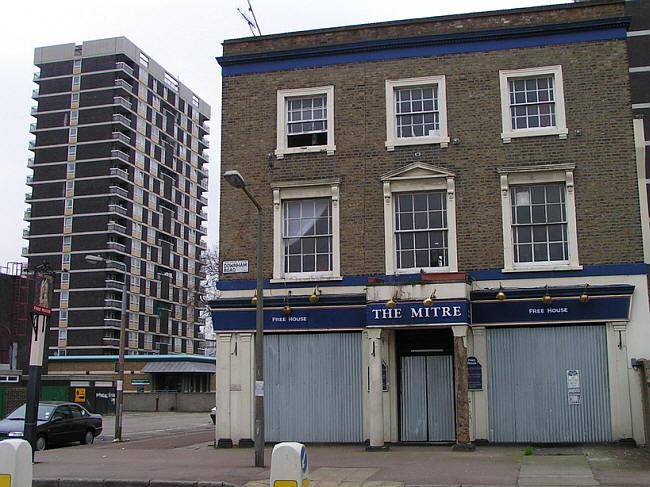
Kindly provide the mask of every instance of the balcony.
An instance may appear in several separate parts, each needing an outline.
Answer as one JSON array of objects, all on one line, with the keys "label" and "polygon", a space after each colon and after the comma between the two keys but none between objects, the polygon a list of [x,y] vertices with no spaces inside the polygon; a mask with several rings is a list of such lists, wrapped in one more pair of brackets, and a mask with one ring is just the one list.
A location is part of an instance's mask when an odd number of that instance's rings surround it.
[{"label": "balcony", "polygon": [[124,115],[118,114],[113,114],[112,119],[115,122],[120,123],[124,125],[129,128],[130,128],[131,124],[129,118],[125,117]]},{"label": "balcony", "polygon": [[126,153],[118,149],[115,149],[111,150],[111,156],[112,158],[116,158],[123,161],[124,162],[128,163],[129,161],[129,155]]},{"label": "balcony", "polygon": [[33,177],[32,175],[28,175],[26,178],[26,184],[29,185],[33,185]]},{"label": "balcony", "polygon": [[204,235],[207,235],[207,227],[203,226],[200,226],[197,230],[198,232]]},{"label": "balcony", "polygon": [[[110,327],[118,329],[120,328],[120,319],[114,318],[104,318],[104,326],[106,327]],[[118,338],[118,342],[119,344],[119,340]]]},{"label": "balcony", "polygon": [[29,208],[25,210],[24,215],[24,220],[30,220],[31,218],[31,208]]},{"label": "balcony", "polygon": [[23,247],[21,252],[21,256],[24,257],[28,257],[29,255],[29,251],[28,247]]},{"label": "balcony", "polygon": [[32,157],[33,158],[28,158],[27,167],[30,168],[34,168],[34,158]]},{"label": "balcony", "polygon": [[24,239],[28,239],[30,235],[30,229],[28,228],[24,229],[23,230],[22,235]]},{"label": "balcony", "polygon": [[199,143],[200,143],[205,146],[204,147],[208,148],[210,147],[209,140],[205,138],[201,138],[200,140],[199,138]]},{"label": "balcony", "polygon": [[123,282],[109,279],[108,278],[105,282],[106,287],[110,289],[114,289],[121,290],[123,289]]},{"label": "balcony", "polygon": [[[111,168],[110,169],[110,175],[116,177],[120,178],[128,182],[128,172],[125,170],[115,167]],[[111,151],[114,152],[122,152],[120,151]]]},{"label": "balcony", "polygon": [[38,113],[38,107],[36,106],[32,106],[30,112],[31,115],[34,116]]},{"label": "balcony", "polygon": [[104,301],[104,306],[107,307],[121,309],[122,304],[120,300],[108,298],[107,297]]},{"label": "balcony", "polygon": [[107,241],[107,248],[113,250],[124,252],[126,251],[126,247],[125,245],[118,242],[113,241],[109,241],[108,243]]},{"label": "balcony", "polygon": [[203,269],[201,269],[198,273],[199,278],[204,279],[206,279],[207,275],[206,271]]},{"label": "balcony", "polygon": [[26,193],[25,194],[25,202],[30,202],[32,199],[32,193],[30,192]]},{"label": "balcony", "polygon": [[133,69],[124,62],[117,62],[116,65],[116,69],[125,71],[126,72],[132,77],[134,73]]},{"label": "balcony", "polygon": [[[115,347],[119,347],[119,342],[120,342],[119,338],[111,337],[103,337],[102,340],[103,344],[106,345]],[[105,318],[105,324],[106,322],[107,318],[106,320]],[[119,324],[119,320],[117,320],[118,322]]]},{"label": "balcony", "polygon": [[199,216],[204,220],[207,220],[208,216],[206,211],[202,210],[199,212]]},{"label": "balcony", "polygon": [[[121,225],[116,222],[110,221],[107,226],[109,232],[116,232],[124,234],[126,234],[127,230],[125,226]],[[109,262],[107,262],[105,267],[109,268]],[[122,268],[121,266],[117,268]]]},{"label": "balcony", "polygon": [[116,195],[120,196],[124,198],[128,198],[128,190],[125,189],[118,186],[110,186],[109,189],[110,193]]},{"label": "balcony", "polygon": [[33,151],[35,148],[35,141],[29,141],[28,148],[28,150]]},{"label": "balcony", "polygon": [[115,87],[124,89],[130,93],[132,93],[133,89],[133,86],[124,80],[119,78],[115,80]]},{"label": "balcony", "polygon": [[201,196],[200,195],[199,200],[203,205],[208,205],[208,201],[206,197],[205,196]]},{"label": "balcony", "polygon": [[33,82],[38,82],[40,79],[40,73],[34,73],[33,78]]},{"label": "balcony", "polygon": [[109,212],[116,213],[123,216],[127,216],[127,209],[119,205],[115,204],[110,204],[108,207]]},{"label": "balcony", "polygon": [[116,104],[121,106],[129,110],[133,109],[132,108],[132,104],[129,101],[122,97],[119,96],[115,96],[117,97],[114,97],[114,104]]},{"label": "balcony", "polygon": [[130,137],[127,135],[121,132],[112,132],[112,138],[125,144],[130,144]]},{"label": "balcony", "polygon": [[210,134],[210,127],[208,125],[202,124],[201,123],[200,128],[203,130],[208,134]]},{"label": "balcony", "polygon": [[40,90],[41,89],[37,88],[32,91],[32,98],[36,98],[40,96]]},{"label": "balcony", "polygon": [[200,178],[198,182],[198,186],[204,190],[204,191],[208,191],[208,178],[203,177],[205,178]]},{"label": "balcony", "polygon": [[31,123],[30,126],[30,132],[35,132],[37,129],[37,124],[35,123]]}]

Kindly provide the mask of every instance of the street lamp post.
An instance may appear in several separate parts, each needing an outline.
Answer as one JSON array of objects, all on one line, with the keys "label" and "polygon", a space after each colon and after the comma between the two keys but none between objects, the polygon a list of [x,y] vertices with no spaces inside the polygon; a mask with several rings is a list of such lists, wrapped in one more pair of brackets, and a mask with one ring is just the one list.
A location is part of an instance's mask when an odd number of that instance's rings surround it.
[{"label": "street lamp post", "polygon": [[254,392],[255,401],[254,416],[254,433],[255,467],[264,467],[264,381],[263,358],[263,266],[262,262],[263,254],[262,225],[262,208],[248,190],[241,174],[235,170],[225,171],[224,177],[228,183],[234,187],[242,190],[255,206],[258,212],[257,231],[257,279],[256,294],[257,298],[256,311],[256,328],[254,350],[255,383]]},{"label": "street lamp post", "polygon": [[122,289],[122,296],[118,360],[118,377],[116,391],[115,413],[114,436],[114,442],[122,441],[122,422],[123,400],[124,368],[125,343],[126,327],[127,301],[126,264],[121,262],[109,260],[95,255],[86,255],[85,260],[90,263],[96,264],[101,263],[117,263],[124,266],[124,275]]}]

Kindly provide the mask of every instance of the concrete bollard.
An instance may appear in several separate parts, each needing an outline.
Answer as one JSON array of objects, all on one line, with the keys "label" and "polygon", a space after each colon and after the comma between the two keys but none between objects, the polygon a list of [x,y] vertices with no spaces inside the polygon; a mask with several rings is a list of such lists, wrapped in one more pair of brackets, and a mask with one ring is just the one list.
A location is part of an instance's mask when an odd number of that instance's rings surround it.
[{"label": "concrete bollard", "polygon": [[27,441],[19,439],[9,439],[0,442],[0,487],[31,487],[33,474],[32,459],[32,450],[31,445]]},{"label": "concrete bollard", "polygon": [[307,454],[305,446],[303,444],[295,442],[284,442],[276,445],[273,449],[272,453],[270,477],[270,487],[309,487],[309,474]]}]

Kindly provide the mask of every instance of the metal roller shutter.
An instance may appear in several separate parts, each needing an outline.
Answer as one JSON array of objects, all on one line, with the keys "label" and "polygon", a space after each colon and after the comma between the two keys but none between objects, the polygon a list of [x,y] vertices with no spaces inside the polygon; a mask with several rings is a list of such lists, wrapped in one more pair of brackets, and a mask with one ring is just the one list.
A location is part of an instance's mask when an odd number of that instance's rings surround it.
[{"label": "metal roller shutter", "polygon": [[[611,441],[611,426],[605,325],[592,326],[571,326],[528,328],[492,328],[487,330],[488,389],[490,442],[578,443]],[[579,370],[581,403],[569,405],[567,375],[569,370]]]},{"label": "metal roller shutter", "polygon": [[325,334],[308,334],[266,335],[264,339],[265,409],[265,440],[272,442],[288,441],[317,442],[358,443],[363,442],[361,333],[329,333]]}]

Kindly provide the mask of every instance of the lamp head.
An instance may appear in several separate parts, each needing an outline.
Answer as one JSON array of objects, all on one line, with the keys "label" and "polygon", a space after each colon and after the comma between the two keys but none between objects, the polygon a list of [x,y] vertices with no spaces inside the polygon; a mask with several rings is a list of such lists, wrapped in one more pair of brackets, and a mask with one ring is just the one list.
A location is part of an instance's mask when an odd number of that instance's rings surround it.
[{"label": "lamp head", "polygon": [[394,309],[396,305],[396,300],[393,296],[393,298],[390,298],[386,303],[386,307],[389,309]]},{"label": "lamp head", "polygon": [[587,293],[588,284],[585,284],[585,286],[582,293],[579,298],[579,300],[582,304],[586,304],[589,300],[589,296]]},{"label": "lamp head", "polygon": [[245,181],[241,175],[237,170],[229,170],[224,173],[224,178],[229,184],[238,189],[242,189],[246,186]]},{"label": "lamp head", "polygon": [[292,313],[292,309],[289,305],[285,305],[283,309],[284,314],[286,315],[290,315]]},{"label": "lamp head", "polygon": [[548,291],[548,286],[546,286],[546,292],[542,299],[543,304],[548,306],[549,305],[550,305],[552,301],[552,297],[550,295]]},{"label": "lamp head", "polygon": [[257,294],[255,294],[251,299],[251,303],[254,307],[255,306],[257,305],[258,297],[257,299]]},{"label": "lamp head", "polygon": [[506,298],[506,296],[500,283],[499,290],[495,296],[498,301],[504,301]]}]

